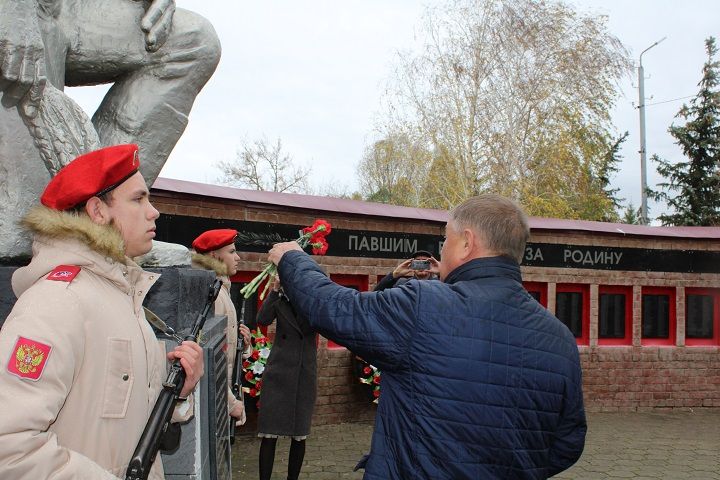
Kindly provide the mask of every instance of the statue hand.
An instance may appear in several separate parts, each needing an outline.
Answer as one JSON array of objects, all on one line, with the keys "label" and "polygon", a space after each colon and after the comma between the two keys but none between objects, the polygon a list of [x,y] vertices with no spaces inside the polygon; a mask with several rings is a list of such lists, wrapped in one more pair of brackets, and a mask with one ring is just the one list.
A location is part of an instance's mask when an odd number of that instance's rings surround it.
[{"label": "statue hand", "polygon": [[29,98],[25,100],[33,110],[38,105],[46,84],[45,59],[44,47],[40,31],[34,0],[14,0],[0,2],[0,93],[2,93],[2,105],[7,108],[14,107],[30,92]]},{"label": "statue hand", "polygon": [[157,51],[166,41],[169,36],[171,30],[172,22],[176,6],[174,0],[151,0],[144,16],[141,21],[141,28],[145,33],[146,49],[151,52]]}]

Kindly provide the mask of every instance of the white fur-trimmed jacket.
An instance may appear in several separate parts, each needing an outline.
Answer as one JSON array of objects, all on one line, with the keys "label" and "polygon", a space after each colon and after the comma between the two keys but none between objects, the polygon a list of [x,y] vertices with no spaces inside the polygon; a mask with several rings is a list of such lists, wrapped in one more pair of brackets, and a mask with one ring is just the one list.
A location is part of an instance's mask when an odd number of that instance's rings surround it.
[{"label": "white fur-trimmed jacket", "polygon": [[[193,252],[192,257],[192,264],[193,268],[209,270],[214,271],[217,277],[222,281],[223,285],[219,292],[214,305],[214,314],[220,316],[224,315],[227,317],[226,336],[226,344],[225,351],[227,359],[228,391],[228,412],[232,411],[238,404],[244,403],[235,397],[230,388],[233,382],[233,370],[236,354],[236,346],[238,338],[238,326],[237,313],[230,295],[230,289],[231,283],[227,273],[227,269],[222,262],[208,255]],[[245,423],[246,419],[245,414],[238,420],[237,424],[241,425]]]},{"label": "white fur-trimmed jacket", "polygon": [[[33,258],[29,265],[15,271],[12,282],[18,300],[0,332],[0,444],[0,478],[15,479],[95,480],[122,478],[160,390],[167,366],[165,350],[146,321],[142,305],[144,297],[157,278],[157,274],[146,272],[125,256],[121,237],[113,227],[95,225],[85,216],[37,207],[25,217],[24,224],[34,233]],[[51,347],[41,360],[36,354],[40,376],[35,380],[11,373],[17,365],[20,338]],[[59,265],[80,267],[74,278],[52,274]],[[187,402],[175,411],[175,420],[188,419],[192,411],[191,402]],[[159,456],[154,463],[150,478],[156,480],[164,478]]]}]

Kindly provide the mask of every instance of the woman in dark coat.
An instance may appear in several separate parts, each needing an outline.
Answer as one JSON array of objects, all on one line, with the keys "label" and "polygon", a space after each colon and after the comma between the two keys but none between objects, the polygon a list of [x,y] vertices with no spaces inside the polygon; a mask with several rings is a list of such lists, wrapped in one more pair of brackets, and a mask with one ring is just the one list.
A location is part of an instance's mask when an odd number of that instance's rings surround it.
[{"label": "woman in dark coat", "polygon": [[297,315],[293,307],[281,290],[279,281],[276,276],[271,291],[258,312],[257,321],[258,325],[268,326],[277,319],[275,340],[262,377],[263,382],[258,424],[258,436],[262,438],[259,459],[259,468],[260,480],[269,480],[272,474],[277,437],[291,437],[288,471],[288,480],[296,480],[300,472],[305,452],[305,440],[310,432],[311,419],[316,399],[317,387],[317,359],[316,334],[309,325],[306,319]]}]

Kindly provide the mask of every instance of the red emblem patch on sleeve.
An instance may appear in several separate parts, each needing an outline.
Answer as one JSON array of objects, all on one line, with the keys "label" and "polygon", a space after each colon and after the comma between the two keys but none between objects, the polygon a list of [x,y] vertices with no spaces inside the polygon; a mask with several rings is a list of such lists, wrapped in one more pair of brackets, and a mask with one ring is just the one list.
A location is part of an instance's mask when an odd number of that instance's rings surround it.
[{"label": "red emblem patch on sleeve", "polygon": [[61,281],[70,283],[80,271],[82,269],[77,266],[60,265],[55,268],[46,278],[48,280]]},{"label": "red emblem patch on sleeve", "polygon": [[52,349],[51,346],[20,336],[19,337],[13,349],[7,366],[8,372],[19,377],[35,381],[39,379],[42,373]]}]

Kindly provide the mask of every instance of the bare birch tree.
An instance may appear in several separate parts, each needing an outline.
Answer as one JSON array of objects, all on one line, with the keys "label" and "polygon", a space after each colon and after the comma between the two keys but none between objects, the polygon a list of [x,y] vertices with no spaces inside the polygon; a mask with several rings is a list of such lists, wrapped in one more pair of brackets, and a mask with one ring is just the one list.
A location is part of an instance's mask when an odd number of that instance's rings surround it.
[{"label": "bare birch tree", "polygon": [[311,168],[295,165],[289,154],[282,152],[282,141],[278,138],[275,144],[269,144],[266,139],[257,140],[251,143],[244,142],[238,152],[236,161],[220,161],[215,165],[222,171],[223,177],[219,180],[224,184],[264,191],[295,193],[308,193]]}]

